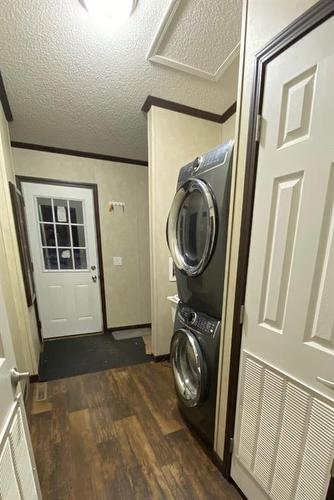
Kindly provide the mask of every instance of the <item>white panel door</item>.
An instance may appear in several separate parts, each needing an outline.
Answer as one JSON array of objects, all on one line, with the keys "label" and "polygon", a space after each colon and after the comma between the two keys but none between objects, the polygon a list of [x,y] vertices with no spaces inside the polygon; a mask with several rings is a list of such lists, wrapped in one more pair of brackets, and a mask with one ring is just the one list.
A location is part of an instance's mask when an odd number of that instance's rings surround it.
[{"label": "white panel door", "polygon": [[11,383],[11,369],[15,368],[15,360],[5,305],[1,287],[1,275],[0,277],[0,496],[1,500],[36,500],[41,499],[41,494],[29,434],[24,407],[21,395],[16,389],[16,385]]},{"label": "white panel door", "polygon": [[26,209],[29,241],[33,263],[37,297],[42,327],[42,338],[51,338],[102,331],[102,316],[95,221],[92,190],[88,188],[80,188],[57,185],[28,183],[23,182],[23,192]]},{"label": "white panel door", "polygon": [[334,454],[334,134],[334,19],[331,18],[269,63],[266,71],[263,106],[263,123],[259,152],[252,231],[247,282],[235,438],[231,475],[250,500],[269,498],[280,500],[322,500],[326,496]]}]

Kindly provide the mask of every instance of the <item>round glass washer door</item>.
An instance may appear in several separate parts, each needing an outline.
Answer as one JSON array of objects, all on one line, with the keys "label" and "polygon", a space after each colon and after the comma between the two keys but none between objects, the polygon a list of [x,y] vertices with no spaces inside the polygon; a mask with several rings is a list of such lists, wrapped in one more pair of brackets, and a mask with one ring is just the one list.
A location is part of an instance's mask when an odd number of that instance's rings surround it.
[{"label": "round glass washer door", "polygon": [[203,398],[206,386],[206,374],[207,372],[205,362],[198,342],[195,336],[188,330],[181,329],[174,333],[171,344],[171,360],[174,379],[177,393],[182,402],[189,407],[195,407]]},{"label": "round glass washer door", "polygon": [[189,276],[197,276],[204,270],[210,259],[213,249],[216,233],[216,209],[213,196],[211,190],[205,182],[199,179],[189,179],[177,192],[173,200],[172,205],[167,222],[167,241],[174,262],[178,269],[182,270]]}]

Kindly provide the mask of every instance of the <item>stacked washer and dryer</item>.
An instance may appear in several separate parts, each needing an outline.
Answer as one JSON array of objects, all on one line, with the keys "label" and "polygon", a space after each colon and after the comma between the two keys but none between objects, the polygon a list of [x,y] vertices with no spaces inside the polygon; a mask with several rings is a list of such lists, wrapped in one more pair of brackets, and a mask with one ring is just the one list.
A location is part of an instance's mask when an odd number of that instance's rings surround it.
[{"label": "stacked washer and dryer", "polygon": [[174,262],[178,293],[180,299],[175,316],[174,331],[171,343],[171,362],[180,411],[184,417],[206,441],[209,445],[213,446],[214,435],[221,321],[229,208],[232,161],[234,141],[229,141],[189,163],[180,170],[176,192],[167,222],[167,241]]}]

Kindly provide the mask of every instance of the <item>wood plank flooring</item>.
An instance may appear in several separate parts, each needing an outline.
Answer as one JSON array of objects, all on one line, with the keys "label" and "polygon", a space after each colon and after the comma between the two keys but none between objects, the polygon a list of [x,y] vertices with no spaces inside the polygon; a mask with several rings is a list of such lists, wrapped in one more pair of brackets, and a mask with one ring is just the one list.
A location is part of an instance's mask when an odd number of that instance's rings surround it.
[{"label": "wood plank flooring", "polygon": [[[44,500],[66,500],[201,499],[237,500],[241,498],[232,485],[226,482],[185,425],[177,409],[170,368],[167,363],[149,363],[125,368],[78,376],[47,383],[47,400],[35,401],[33,396],[30,404],[29,419],[35,456]],[[39,388],[35,383],[34,393]]]}]

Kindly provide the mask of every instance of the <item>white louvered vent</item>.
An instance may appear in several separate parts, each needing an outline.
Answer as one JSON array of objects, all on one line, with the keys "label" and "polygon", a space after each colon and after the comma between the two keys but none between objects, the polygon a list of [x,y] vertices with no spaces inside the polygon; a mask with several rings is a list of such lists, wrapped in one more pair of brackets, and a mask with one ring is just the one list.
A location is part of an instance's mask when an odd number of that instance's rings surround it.
[{"label": "white louvered vent", "polygon": [[329,400],[320,397],[310,389],[244,351],[241,385],[241,401],[236,431],[237,448],[237,457],[256,480],[273,500],[324,500],[330,477],[330,470],[334,455],[334,404]]},{"label": "white louvered vent", "polygon": [[11,453],[9,441],[7,438],[0,457],[0,496],[1,500],[21,500],[21,498],[15,474],[14,466]]},{"label": "white louvered vent", "polygon": [[330,465],[333,459],[334,441],[334,408],[314,399],[312,402],[311,409],[301,467],[296,493],[296,500],[303,500],[306,498],[323,498],[326,494],[328,479],[330,472]]},{"label": "white louvered vent", "polygon": [[251,359],[247,361],[245,369],[245,378],[244,383],[245,387],[242,399],[241,424],[239,448],[239,455],[245,465],[251,467],[256,444],[257,424],[259,416],[260,403],[261,399],[262,381],[262,367]]},{"label": "white louvered vent", "polygon": [[15,417],[9,432],[9,439],[15,470],[23,500],[37,500],[38,498],[32,468],[28,447],[23,425],[21,411],[19,408]]},{"label": "white louvered vent", "polygon": [[281,418],[281,412],[284,388],[284,379],[280,376],[266,369],[264,370],[264,381],[262,403],[262,412],[260,418],[260,423],[258,435],[257,450],[255,458],[254,471],[260,482],[266,490],[270,487],[272,476],[272,464],[277,452],[278,434],[278,430]]},{"label": "white louvered vent", "polygon": [[293,497],[295,478],[303,445],[303,438],[307,422],[309,399],[309,395],[298,387],[287,381],[286,395],[283,404],[283,416],[282,423],[279,434],[279,443],[273,477],[273,481],[271,491],[271,496],[276,500],[288,500]]}]

